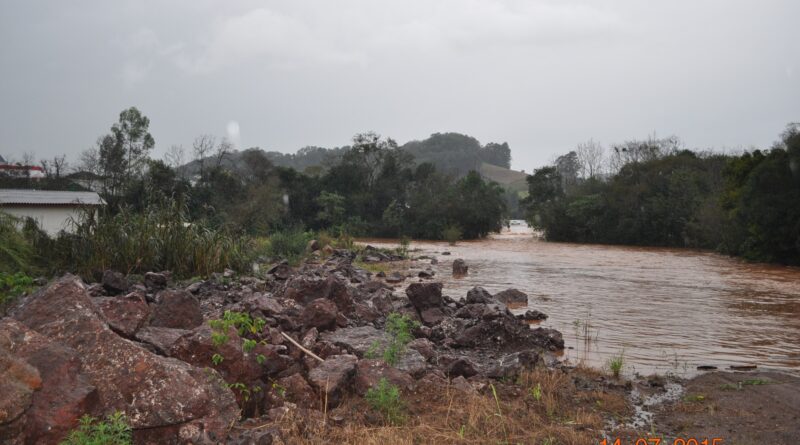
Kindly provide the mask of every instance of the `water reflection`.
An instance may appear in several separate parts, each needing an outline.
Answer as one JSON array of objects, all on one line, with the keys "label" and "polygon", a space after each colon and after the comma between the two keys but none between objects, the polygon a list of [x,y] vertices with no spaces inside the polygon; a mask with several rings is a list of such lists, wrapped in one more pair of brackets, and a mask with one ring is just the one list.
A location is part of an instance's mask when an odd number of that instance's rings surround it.
[{"label": "water reflection", "polygon": [[[510,230],[486,240],[463,242],[454,247],[442,242],[413,242],[411,247],[440,260],[433,267],[444,284],[445,294],[462,299],[471,287],[479,285],[494,293],[513,287],[529,294],[529,306],[515,309],[516,314],[535,308],[550,316],[539,325],[561,330],[569,347],[564,356],[573,361],[582,360],[593,366],[603,366],[610,357],[624,351],[628,372],[694,374],[698,365],[730,366],[755,363],[762,367],[800,371],[800,269],[748,263],[711,253],[679,249],[583,245],[539,242],[525,226],[512,226]],[[469,264],[469,275],[458,279],[451,277],[452,260],[462,257]],[[373,244],[396,245],[393,241],[369,240]]]}]

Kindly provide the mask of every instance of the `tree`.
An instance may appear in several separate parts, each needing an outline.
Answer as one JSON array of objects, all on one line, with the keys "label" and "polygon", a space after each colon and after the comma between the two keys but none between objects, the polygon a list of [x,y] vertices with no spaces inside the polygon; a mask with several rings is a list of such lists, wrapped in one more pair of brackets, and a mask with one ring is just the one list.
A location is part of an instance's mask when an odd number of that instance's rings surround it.
[{"label": "tree", "polygon": [[182,145],[171,145],[167,152],[165,154],[164,159],[166,164],[176,170],[180,167],[184,165],[185,161],[185,151]]},{"label": "tree", "polygon": [[205,169],[204,171],[206,157],[210,155],[216,144],[216,138],[211,135],[206,134],[196,137],[193,143],[193,147],[194,159],[198,161],[200,165],[200,177],[202,181],[205,176]]},{"label": "tree", "polygon": [[125,176],[129,178],[133,176],[141,174],[149,157],[149,153],[154,145],[154,140],[149,131],[149,118],[145,117],[136,107],[132,107],[121,112],[118,123],[114,124],[111,129],[112,135],[116,138],[117,142],[125,151]]},{"label": "tree", "polygon": [[575,151],[578,157],[578,161],[581,167],[581,176],[584,178],[593,178],[600,173],[600,170],[603,163],[604,153],[604,149],[600,143],[593,140],[594,139],[590,139],[586,142],[578,144]]},{"label": "tree", "polygon": [[562,181],[562,188],[565,192],[569,192],[571,188],[577,184],[580,171],[581,171],[582,167],[577,154],[574,150],[564,155],[558,157],[555,162],[555,166]]}]

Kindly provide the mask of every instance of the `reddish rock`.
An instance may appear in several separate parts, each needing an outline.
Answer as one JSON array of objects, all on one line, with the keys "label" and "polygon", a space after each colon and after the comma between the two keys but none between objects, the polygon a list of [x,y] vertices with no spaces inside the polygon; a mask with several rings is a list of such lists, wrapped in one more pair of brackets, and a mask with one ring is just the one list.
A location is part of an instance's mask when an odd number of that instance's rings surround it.
[{"label": "reddish rock", "polygon": [[127,338],[132,338],[135,334],[147,320],[150,314],[150,310],[145,299],[144,295],[134,292],[125,296],[115,297],[103,297],[92,300],[100,310],[111,329]]},{"label": "reddish rock", "polygon": [[185,336],[191,335],[193,331],[189,330],[147,326],[139,330],[135,336],[137,341],[151,345],[160,354],[165,355],[169,355],[171,349],[179,339]]},{"label": "reddish rock", "polygon": [[287,281],[286,285],[283,291],[283,296],[296,301],[301,304],[306,305],[319,298],[325,298],[333,301],[340,312],[349,313],[353,310],[353,297],[350,289],[345,282],[341,281],[332,275],[325,279],[311,277],[304,275],[298,275]]},{"label": "reddish rock", "polygon": [[214,381],[216,373],[211,370],[202,370],[176,360],[155,355],[113,333],[99,317],[80,280],[72,276],[66,276],[48,287],[27,298],[12,313],[13,317],[49,339],[75,349],[81,364],[81,369],[98,391],[98,411],[105,413],[121,410],[126,414],[135,430],[152,429],[151,433],[164,429],[165,435],[160,438],[163,444],[177,441],[174,430],[177,424],[180,429],[191,424],[207,433],[215,432],[221,435],[230,423],[238,418],[238,410],[232,393]]},{"label": "reddish rock", "polygon": [[411,283],[406,290],[406,293],[413,306],[420,312],[430,308],[437,308],[441,307],[443,303],[442,292],[442,282],[434,282],[430,283]]},{"label": "reddish rock", "polygon": [[309,328],[314,327],[320,330],[329,330],[335,328],[338,314],[337,306],[330,300],[321,298],[313,301],[307,305],[301,314],[300,319],[304,327]]},{"label": "reddish rock", "polygon": [[422,321],[425,325],[432,326],[436,325],[444,319],[447,315],[439,308],[434,307],[425,309],[420,312],[420,317]]},{"label": "reddish rock", "polygon": [[203,318],[199,301],[191,293],[180,290],[166,290],[158,293],[156,297],[157,303],[153,309],[150,324],[151,326],[184,329],[192,329],[199,326],[203,323]]},{"label": "reddish rock", "polygon": [[78,425],[80,417],[86,413],[95,411],[98,403],[98,395],[88,376],[80,370],[81,362],[77,352],[73,349],[52,341],[11,319],[3,319],[0,323],[0,351],[5,345],[9,353],[24,360],[36,370],[41,378],[41,390],[34,393],[32,406],[26,413],[27,420],[24,435],[26,443],[56,443]]},{"label": "reddish rock", "polygon": [[359,361],[356,367],[354,386],[355,390],[360,396],[364,396],[370,388],[374,387],[383,377],[391,384],[398,386],[401,390],[410,391],[414,389],[414,381],[408,373],[392,367],[386,364],[383,360],[377,359],[365,359]]},{"label": "reddish rock", "polygon": [[298,373],[278,380],[277,383],[279,390],[282,390],[284,396],[287,400],[304,408],[308,408],[319,407],[319,402],[312,388],[304,378]]},{"label": "reddish rock", "polygon": [[[242,340],[238,335],[235,329],[231,328],[227,334],[228,340],[221,344],[215,345],[212,339],[212,328],[205,324],[193,330],[190,335],[182,336],[172,345],[167,355],[199,367],[209,367],[218,371],[227,382],[232,383],[241,382],[249,385],[262,377],[264,370],[261,365],[257,362],[255,349],[246,353],[242,350]],[[217,364],[213,364],[213,357],[217,353],[223,360]]]},{"label": "reddish rock", "polygon": [[318,366],[309,372],[309,381],[317,390],[324,394],[327,393],[329,406],[336,406],[340,400],[341,396],[349,384],[354,374],[358,358],[353,355],[336,355],[330,357],[325,360]]},{"label": "reddish rock", "polygon": [[0,346],[0,396],[0,442],[18,444],[24,443],[26,436],[26,431],[29,427],[29,417],[27,413],[32,404],[33,394],[35,390],[40,388],[42,383],[41,378],[37,370],[25,361],[11,355],[10,351]]}]

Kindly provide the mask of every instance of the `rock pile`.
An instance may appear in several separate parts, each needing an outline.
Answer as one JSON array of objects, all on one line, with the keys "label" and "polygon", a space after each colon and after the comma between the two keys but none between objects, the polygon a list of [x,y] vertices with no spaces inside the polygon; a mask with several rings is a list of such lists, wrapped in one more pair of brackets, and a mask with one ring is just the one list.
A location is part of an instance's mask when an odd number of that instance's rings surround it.
[{"label": "rock pile", "polygon": [[[324,402],[332,409],[348,393],[363,394],[384,377],[404,391],[412,390],[420,379],[456,378],[462,387],[492,378],[510,378],[540,361],[542,352],[564,348],[560,333],[544,328],[533,329],[513,315],[502,302],[481,288],[472,289],[463,301],[442,294],[442,284],[434,281],[413,282],[401,293],[352,264],[352,254],[338,250],[325,262],[293,269],[284,264],[276,265],[263,278],[213,279],[180,287],[172,283],[168,273],[148,273],[140,283],[114,271],[106,271],[100,285],[87,285],[78,277],[67,275],[20,301],[0,323],[0,442],[12,444],[57,443],[75,426],[82,415],[102,416],[118,411],[125,413],[133,429],[135,442],[146,444],[270,443],[281,434],[278,429],[230,428],[238,422],[268,423],[289,411],[318,418]],[[416,322],[411,340],[393,367],[371,354],[371,349],[386,347],[392,339],[383,328],[390,313],[401,314]]]}]

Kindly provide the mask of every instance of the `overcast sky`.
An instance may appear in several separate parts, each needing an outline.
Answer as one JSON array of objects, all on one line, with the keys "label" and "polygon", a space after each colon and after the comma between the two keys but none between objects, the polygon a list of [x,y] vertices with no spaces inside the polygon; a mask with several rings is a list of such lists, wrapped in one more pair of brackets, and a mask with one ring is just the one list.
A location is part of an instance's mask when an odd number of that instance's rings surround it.
[{"label": "overcast sky", "polygon": [[111,126],[122,109],[135,105],[150,118],[158,158],[174,143],[188,147],[199,134],[231,135],[239,147],[293,152],[306,145],[338,146],[347,144],[355,133],[372,130],[401,142],[447,131],[464,132],[485,142],[509,142],[515,168],[529,171],[591,137],[606,144],[649,135],[679,135],[690,148],[769,146],[789,121],[800,121],[800,0],[708,1],[570,0],[446,0],[118,1],[0,1],[0,154],[20,159],[26,150],[40,158],[65,153],[73,160]]}]

